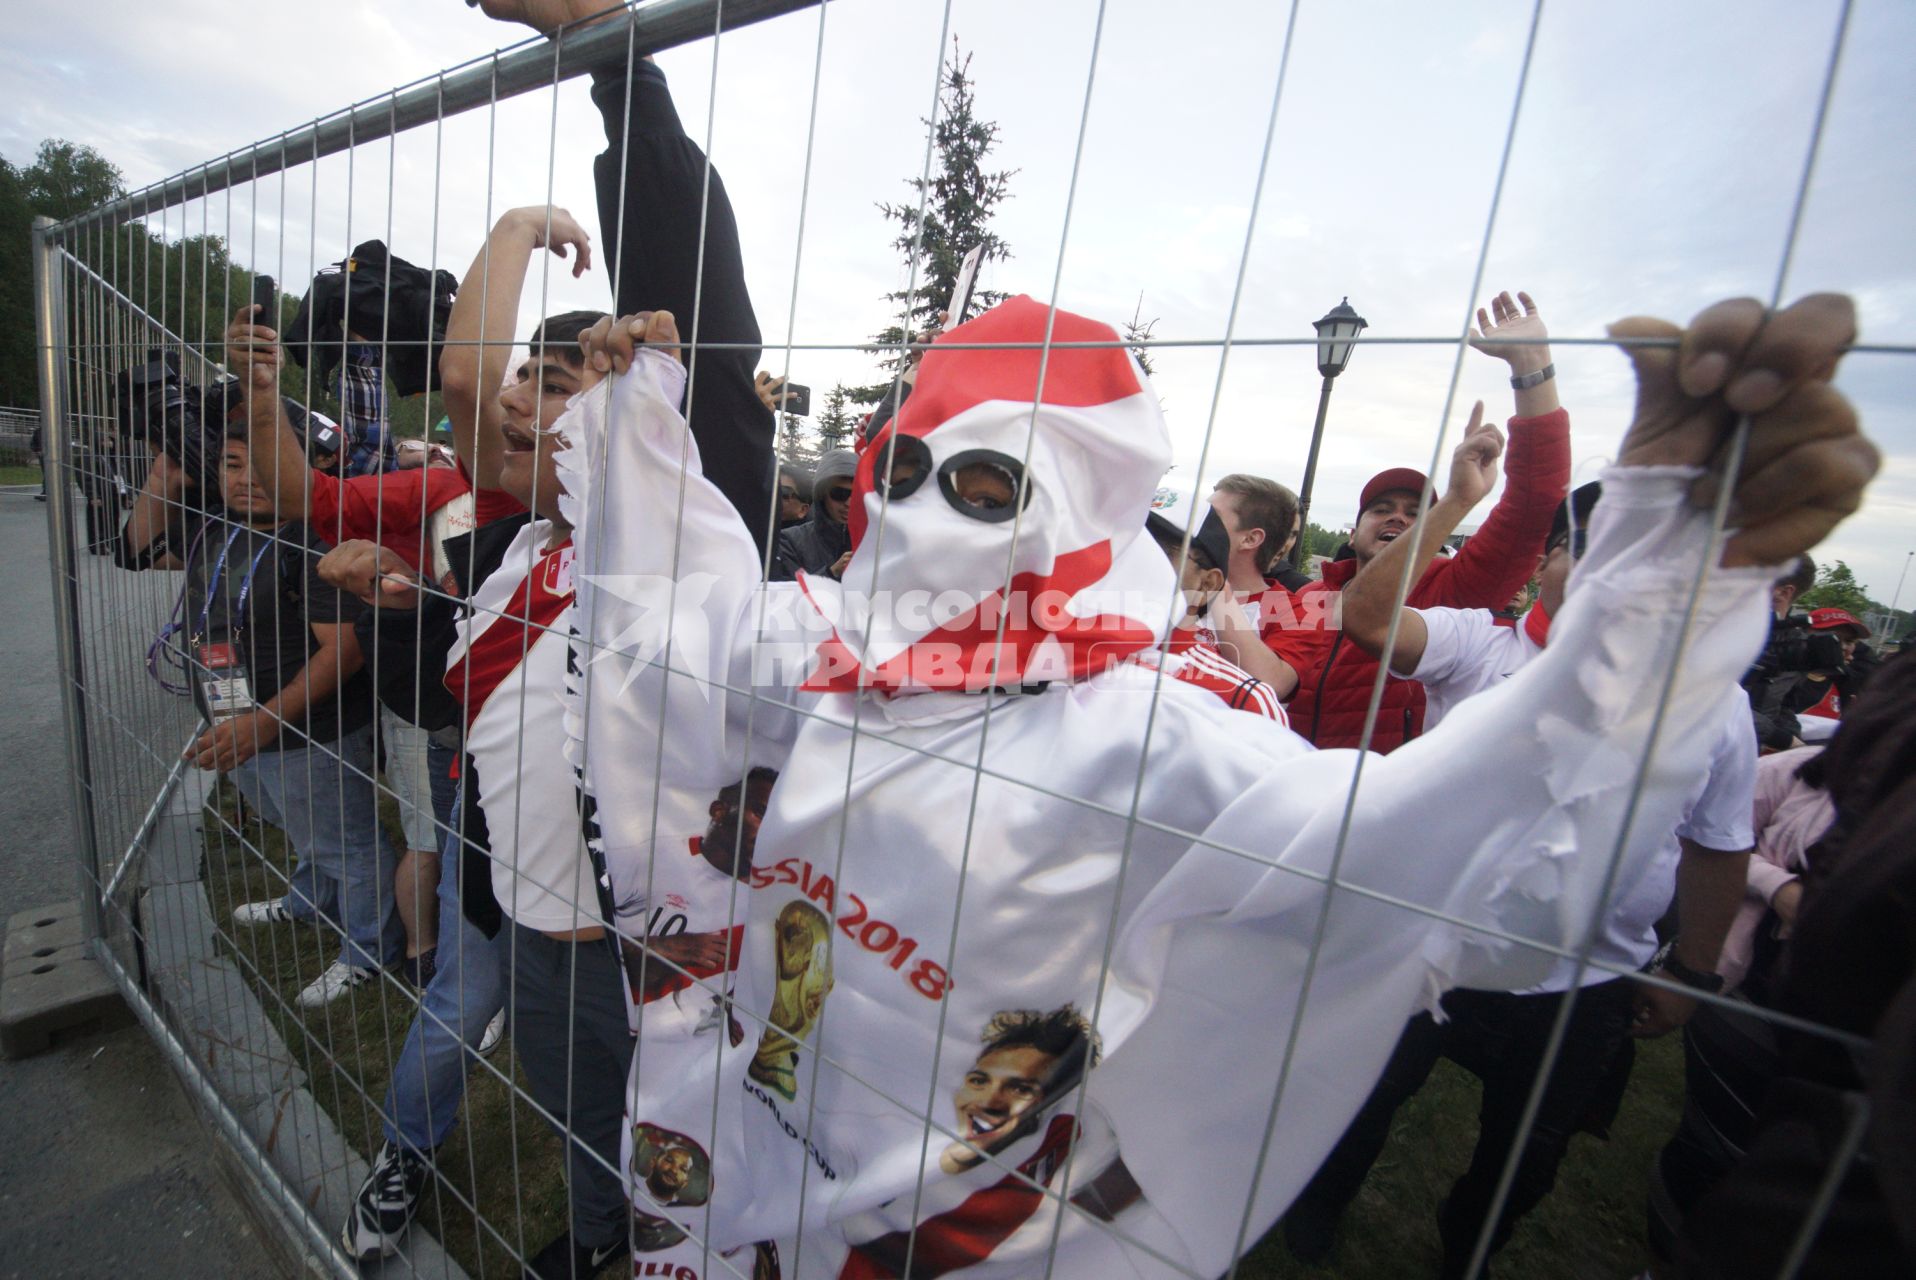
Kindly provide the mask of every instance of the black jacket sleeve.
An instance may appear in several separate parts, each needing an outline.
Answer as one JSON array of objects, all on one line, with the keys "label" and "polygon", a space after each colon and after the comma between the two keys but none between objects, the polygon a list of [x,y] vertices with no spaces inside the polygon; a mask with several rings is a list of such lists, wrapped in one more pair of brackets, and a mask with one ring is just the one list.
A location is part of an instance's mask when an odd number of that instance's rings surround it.
[{"label": "black jacket sleeve", "polygon": [[[612,272],[617,314],[669,309],[690,342],[687,421],[700,449],[705,474],[735,506],[763,554],[774,529],[774,421],[752,385],[762,340],[748,293],[736,221],[721,178],[682,127],[663,74],[652,62],[635,62],[628,77],[624,68],[594,71],[591,95],[605,122],[608,148],[595,159],[594,171],[605,258]],[[744,344],[716,350],[698,346],[707,343]]]},{"label": "black jacket sleeve", "polygon": [[355,631],[370,670],[377,651],[379,680],[377,691],[381,703],[401,718],[431,732],[461,723],[461,710],[458,701],[445,686],[446,657],[455,639],[456,605],[437,595],[425,598],[415,610],[384,608],[364,610],[355,620]]}]

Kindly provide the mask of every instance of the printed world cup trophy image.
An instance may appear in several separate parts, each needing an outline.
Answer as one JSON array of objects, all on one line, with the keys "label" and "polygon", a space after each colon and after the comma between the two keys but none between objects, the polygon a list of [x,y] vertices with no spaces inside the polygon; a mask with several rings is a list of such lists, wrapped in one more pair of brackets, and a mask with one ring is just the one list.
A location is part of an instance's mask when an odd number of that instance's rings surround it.
[{"label": "printed world cup trophy image", "polygon": [[825,1001],[833,986],[829,920],[815,905],[796,899],[781,909],[774,922],[777,972],[772,1005],[768,1016],[771,1026],[765,1029],[747,1074],[788,1101],[796,1100],[796,1072],[801,1044],[815,1029]]}]

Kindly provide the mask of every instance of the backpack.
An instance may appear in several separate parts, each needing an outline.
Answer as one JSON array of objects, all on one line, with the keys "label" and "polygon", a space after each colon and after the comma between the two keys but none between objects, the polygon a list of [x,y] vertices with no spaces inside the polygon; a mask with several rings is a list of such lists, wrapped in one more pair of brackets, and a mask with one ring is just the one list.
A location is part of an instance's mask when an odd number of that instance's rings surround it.
[{"label": "backpack", "polygon": [[431,385],[458,281],[448,270],[429,271],[390,254],[382,241],[372,240],[357,246],[350,257],[320,270],[282,341],[288,355],[322,385],[330,385],[352,331],[371,341],[386,340],[384,371],[399,396],[422,393]]}]

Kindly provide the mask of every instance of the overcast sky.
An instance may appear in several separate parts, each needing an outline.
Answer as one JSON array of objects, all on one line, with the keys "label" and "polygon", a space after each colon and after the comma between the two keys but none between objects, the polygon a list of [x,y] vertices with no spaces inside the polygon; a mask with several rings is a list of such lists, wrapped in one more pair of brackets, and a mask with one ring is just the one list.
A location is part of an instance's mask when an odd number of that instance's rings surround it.
[{"label": "overcast sky", "polygon": [[[982,283],[1119,323],[1140,306],[1161,340],[1221,340],[1242,267],[1237,338],[1294,338],[1346,294],[1378,337],[1443,337],[1443,344],[1362,347],[1335,390],[1313,511],[1322,524],[1347,523],[1364,479],[1385,465],[1429,463],[1468,310],[1533,7],[1522,0],[1448,4],[1303,0],[1254,229],[1250,226],[1288,10],[1275,2],[1148,4],[1087,0],[953,0],[948,26],[972,55],[979,113],[1002,127],[998,164],[1018,171],[995,225],[1014,250]],[[1682,320],[1720,296],[1773,293],[1841,6],[1812,0],[1612,1],[1544,8],[1482,290],[1528,289],[1559,336],[1600,337],[1607,321],[1636,312]],[[872,380],[872,360],[851,348],[888,322],[882,295],[905,281],[877,202],[907,197],[903,178],[918,171],[947,8],[930,0],[834,0],[831,4],[661,54],[687,128],[710,147],[736,206],[769,368],[783,369],[785,340],[847,347],[790,354],[791,376],[816,388]],[[16,15],[0,58],[0,152],[18,165],[45,136],[94,145],[137,187],[512,42],[522,33],[447,0],[232,5],[203,0],[93,0],[83,24]],[[596,229],[590,159],[605,143],[581,80],[292,171],[167,213],[168,229],[228,234],[238,259],[295,282],[365,238],[385,238],[401,256],[461,273],[503,209],[553,200]],[[1866,342],[1916,346],[1916,8],[1902,0],[1856,0],[1785,296],[1836,288],[1856,295]],[[1319,386],[1310,347],[1235,347],[1206,346],[1160,350],[1156,380],[1185,469],[1212,477],[1236,469],[1299,483]],[[1916,361],[1901,353],[1849,357],[1841,378],[1888,458],[1864,508],[1817,553],[1846,560],[1885,603],[1916,542]],[[1580,481],[1604,463],[1627,421],[1630,389],[1622,356],[1597,345],[1556,350]],[[521,331],[543,311],[610,304],[600,271],[576,283],[559,270],[533,281]],[[1511,410],[1502,364],[1466,352],[1452,424],[1478,396],[1500,417]]]}]

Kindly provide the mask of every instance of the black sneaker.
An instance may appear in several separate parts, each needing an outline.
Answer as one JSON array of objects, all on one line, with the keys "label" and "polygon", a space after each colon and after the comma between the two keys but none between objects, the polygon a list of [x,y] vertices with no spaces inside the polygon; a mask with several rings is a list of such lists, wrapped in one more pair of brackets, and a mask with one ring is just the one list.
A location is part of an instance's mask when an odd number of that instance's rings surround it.
[{"label": "black sneaker", "polygon": [[430,984],[436,969],[436,948],[432,948],[412,957],[406,957],[403,962],[406,981],[418,991],[423,992]]},{"label": "black sneaker", "polygon": [[551,1241],[527,1262],[524,1273],[526,1280],[587,1280],[628,1254],[628,1239],[624,1235],[611,1243],[596,1247],[577,1245],[569,1231]]},{"label": "black sneaker", "polygon": [[413,1217],[429,1171],[428,1160],[409,1149],[389,1142],[382,1146],[369,1175],[359,1191],[340,1238],[347,1252],[362,1264],[393,1254]]}]

